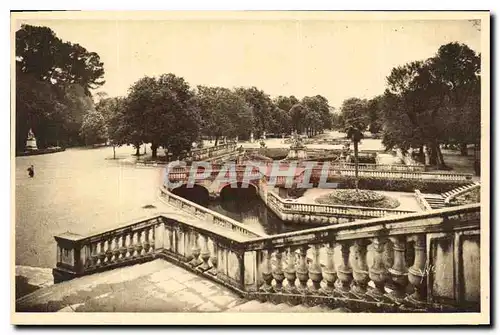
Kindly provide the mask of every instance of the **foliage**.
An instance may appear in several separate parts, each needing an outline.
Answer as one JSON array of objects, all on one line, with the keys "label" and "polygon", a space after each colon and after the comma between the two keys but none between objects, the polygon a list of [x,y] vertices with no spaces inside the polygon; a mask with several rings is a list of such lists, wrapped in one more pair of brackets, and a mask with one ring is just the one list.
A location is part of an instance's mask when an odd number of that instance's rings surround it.
[{"label": "foliage", "polygon": [[16,58],[16,152],[24,151],[26,137],[28,130],[32,128],[37,138],[38,146],[42,149],[49,146],[60,145],[64,146],[82,144],[80,133],[84,115],[93,110],[93,102],[90,96],[90,89],[96,88],[104,83],[102,79],[104,74],[103,65],[96,53],[90,52],[80,45],[61,41],[50,28],[24,25],[16,32],[16,42],[15,46]]},{"label": "foliage", "polygon": [[450,43],[440,47],[435,56],[423,61],[412,62],[393,69],[387,79],[388,86],[384,99],[384,133],[383,142],[387,149],[397,147],[406,150],[410,148],[421,148],[425,146],[430,149],[431,164],[444,168],[445,164],[440,149],[440,144],[451,143],[480,143],[480,56],[464,44]]},{"label": "foliage", "polygon": [[242,97],[234,92],[228,89],[220,87],[212,87],[198,86],[197,101],[201,112],[202,122],[202,134],[216,138],[214,146],[218,144],[218,139],[223,136],[234,137],[244,134],[249,131],[248,125],[253,123],[253,116],[250,108]]},{"label": "foliage", "polygon": [[243,87],[239,87],[234,91],[238,94],[244,99],[250,108],[252,112],[253,117],[252,130],[257,138],[260,138],[264,132],[270,130],[270,126],[269,126],[272,122],[272,112],[274,105],[269,95],[255,87],[247,88]]},{"label": "foliage", "polygon": [[339,205],[359,206],[377,208],[394,208],[399,207],[400,204],[398,200],[370,190],[340,189],[342,190],[335,190],[328,194],[319,197],[315,199],[315,202],[322,204]]},{"label": "foliage", "polygon": [[201,126],[201,120],[199,106],[195,93],[184,79],[171,74],[164,74],[157,78],[145,77],[138,81],[129,89],[129,93],[125,101],[125,111],[123,117],[123,121],[127,130],[126,133],[130,136],[135,134],[143,143],[151,143],[153,157],[156,158],[157,149],[160,145],[175,157],[180,156],[183,151],[189,151],[193,142],[199,138]]},{"label": "foliage", "polygon": [[32,74],[35,78],[52,83],[77,84],[83,88],[86,95],[90,95],[90,89],[94,89],[104,84],[103,78],[104,74],[103,64],[100,60],[98,53],[87,51],[83,46],[69,42],[64,42],[58,38],[50,28],[27,25],[22,25],[20,30],[16,31],[16,61],[20,66],[22,72]]},{"label": "foliage", "polygon": [[102,114],[98,111],[94,110],[90,110],[84,116],[80,131],[83,138],[84,138],[87,145],[102,143],[106,141],[107,137],[106,123],[104,118]]}]

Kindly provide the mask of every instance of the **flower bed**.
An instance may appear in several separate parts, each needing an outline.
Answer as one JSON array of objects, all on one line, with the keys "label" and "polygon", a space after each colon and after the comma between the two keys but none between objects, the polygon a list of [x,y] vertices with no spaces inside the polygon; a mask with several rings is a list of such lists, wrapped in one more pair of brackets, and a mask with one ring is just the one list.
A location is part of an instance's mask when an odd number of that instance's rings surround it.
[{"label": "flower bed", "polygon": [[337,189],[326,195],[318,197],[315,201],[320,204],[339,205],[359,206],[377,208],[394,208],[399,207],[400,204],[398,200],[370,190],[341,189]]}]

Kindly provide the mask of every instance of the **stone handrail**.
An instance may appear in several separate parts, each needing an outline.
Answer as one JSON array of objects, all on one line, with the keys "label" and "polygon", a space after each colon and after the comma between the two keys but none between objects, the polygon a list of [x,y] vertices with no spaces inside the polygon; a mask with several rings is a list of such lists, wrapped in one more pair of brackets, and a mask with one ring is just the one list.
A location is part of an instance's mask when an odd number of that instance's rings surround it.
[{"label": "stone handrail", "polygon": [[475,204],[449,209],[401,216],[373,219],[271,236],[242,242],[245,253],[253,255],[257,262],[250,274],[246,268],[245,290],[250,291],[255,290],[253,297],[279,302],[320,303],[331,301],[337,304],[346,303],[348,308],[353,308],[352,298],[359,303],[355,308],[367,311],[480,311],[480,204]]},{"label": "stone handrail", "polygon": [[317,224],[332,224],[344,221],[352,221],[360,219],[376,218],[391,215],[402,215],[412,213],[412,211],[382,208],[375,208],[356,206],[319,204],[307,203],[289,202],[282,198],[273,191],[268,191],[267,196],[267,203],[270,209],[279,217],[284,221],[297,222],[301,222]]},{"label": "stone handrail", "polygon": [[237,144],[232,142],[226,143],[221,145],[192,150],[186,158],[191,158],[195,161],[199,161],[219,156],[228,153],[233,152],[237,150]]},{"label": "stone handrail", "polygon": [[[469,181],[473,178],[471,174],[461,173],[435,172],[430,172],[406,170],[378,170],[362,169],[358,171],[358,177],[363,178],[392,179],[421,180],[440,181]],[[355,177],[355,169],[347,168],[341,165],[330,165],[327,171],[329,180],[340,177]],[[169,172],[169,177],[172,180],[181,180],[189,178],[190,166],[176,168]],[[316,164],[312,169],[311,176],[319,180],[323,171],[323,164]],[[216,177],[220,171],[222,164],[213,164],[211,167],[211,174]],[[269,177],[273,164],[265,164],[266,171],[265,174]],[[237,172],[241,172],[245,171],[245,164],[240,164],[235,167]],[[307,165],[300,164],[296,167],[307,169]],[[278,177],[278,181],[281,180],[285,181],[286,177]],[[290,165],[281,163],[280,167],[286,167]]]},{"label": "stone handrail", "polygon": [[417,201],[417,202],[422,210],[427,211],[432,210],[432,208],[430,205],[421,193],[420,190],[416,189],[414,192],[415,197]]},{"label": "stone handrail", "polygon": [[455,198],[471,191],[477,188],[480,188],[480,184],[478,183],[474,183],[476,184],[472,184],[468,187],[463,190],[460,191],[450,195],[444,199],[445,206],[449,206],[451,205],[450,202]]},{"label": "stone handrail", "polygon": [[204,207],[172,193],[166,188],[162,186],[160,189],[161,196],[167,203],[184,211],[204,221],[227,229],[231,231],[236,232],[248,238],[267,236],[267,234],[259,232],[237,221]]},{"label": "stone handrail", "polygon": [[205,228],[191,226],[163,215],[149,218],[135,224],[86,237],[68,234],[57,236],[58,260],[54,275],[60,281],[108,269],[161,257],[234,290],[246,298],[309,305],[327,304],[364,312],[480,311],[480,276],[479,245],[480,231],[480,204],[474,204],[397,217],[387,217],[270,236],[237,241]]}]

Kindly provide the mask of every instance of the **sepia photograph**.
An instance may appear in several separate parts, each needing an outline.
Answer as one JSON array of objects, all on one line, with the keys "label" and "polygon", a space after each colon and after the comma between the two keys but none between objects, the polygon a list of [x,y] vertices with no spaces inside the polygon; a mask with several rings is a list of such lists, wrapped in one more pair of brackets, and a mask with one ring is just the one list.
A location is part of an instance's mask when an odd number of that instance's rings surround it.
[{"label": "sepia photograph", "polygon": [[11,323],[16,324],[128,324],[233,325],[490,324],[490,15],[488,11],[427,12],[259,11],[200,12],[41,11],[37,12],[11,12]]}]

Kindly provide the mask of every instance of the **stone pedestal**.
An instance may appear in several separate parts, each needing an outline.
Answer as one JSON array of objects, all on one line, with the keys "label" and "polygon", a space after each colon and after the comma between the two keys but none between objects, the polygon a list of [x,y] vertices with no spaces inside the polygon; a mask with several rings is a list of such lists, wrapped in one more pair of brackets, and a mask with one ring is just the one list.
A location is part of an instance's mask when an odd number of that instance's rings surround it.
[{"label": "stone pedestal", "polygon": [[37,146],[36,139],[33,132],[32,133],[32,129],[30,129],[28,133],[28,135],[26,143],[26,150],[31,151],[38,150]]}]

